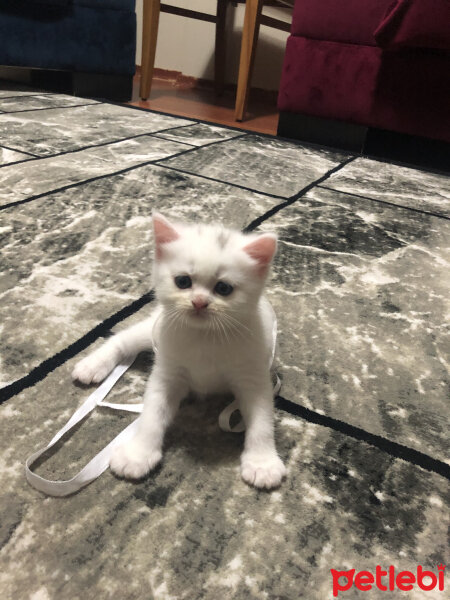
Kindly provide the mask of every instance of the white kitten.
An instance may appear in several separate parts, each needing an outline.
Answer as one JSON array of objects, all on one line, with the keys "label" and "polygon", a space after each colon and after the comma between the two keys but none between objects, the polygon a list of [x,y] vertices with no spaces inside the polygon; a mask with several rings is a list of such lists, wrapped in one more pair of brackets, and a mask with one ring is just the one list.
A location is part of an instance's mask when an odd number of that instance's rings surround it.
[{"label": "white kitten", "polygon": [[276,250],[276,236],[272,234],[247,235],[215,225],[173,224],[159,214],[153,214],[155,246],[153,281],[158,303],[150,318],[110,338],[104,345],[76,365],[72,377],[86,384],[100,382],[126,356],[151,348],[155,349],[155,362],[146,388],[143,412],[139,419],[138,433],[131,441],[115,450],[110,462],[111,469],[118,475],[134,479],[143,477],[161,461],[164,433],[175,415],[181,400],[191,391],[203,394],[230,390],[237,400],[246,426],[244,450],[241,457],[241,475],[246,482],[261,488],[278,487],[286,471],[275,449],[273,418],[273,394],[269,368],[272,351],[272,308],[262,294],[269,267]]}]

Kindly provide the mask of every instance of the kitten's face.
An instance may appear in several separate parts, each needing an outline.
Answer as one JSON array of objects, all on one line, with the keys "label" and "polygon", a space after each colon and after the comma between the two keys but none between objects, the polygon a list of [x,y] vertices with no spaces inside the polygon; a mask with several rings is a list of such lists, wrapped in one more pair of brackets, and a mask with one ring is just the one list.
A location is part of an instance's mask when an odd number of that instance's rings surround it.
[{"label": "kitten's face", "polygon": [[158,300],[162,303],[173,318],[173,323],[207,328],[226,338],[240,329],[241,317],[253,309],[262,292],[268,268],[276,248],[276,237],[270,234],[259,236],[249,236],[214,225],[173,225],[160,215],[154,215],[156,254],[154,270],[154,284]]}]

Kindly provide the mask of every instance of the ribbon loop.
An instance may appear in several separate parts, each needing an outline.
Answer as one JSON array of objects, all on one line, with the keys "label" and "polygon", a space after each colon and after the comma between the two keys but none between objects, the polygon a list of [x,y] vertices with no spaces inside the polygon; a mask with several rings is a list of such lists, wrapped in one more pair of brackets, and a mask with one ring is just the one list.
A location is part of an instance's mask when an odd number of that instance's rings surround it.
[{"label": "ribbon loop", "polygon": [[[63,481],[54,481],[46,479],[33,472],[31,468],[38,458],[57,443],[65,434],[87,416],[96,406],[137,413],[141,413],[143,409],[143,404],[125,404],[111,403],[103,401],[115,384],[133,363],[137,356],[132,356],[116,367],[97,389],[93,391],[80,408],[77,409],[69,420],[53,438],[46,447],[34,453],[26,459],[25,472],[28,483],[40,491],[48,495],[62,497],[76,492],[97,478],[108,468],[112,451],[116,446],[129,440],[136,432],[139,418],[136,419],[121,432],[76,475],[71,479]],[[245,425],[242,418],[235,426],[231,427],[230,420],[233,413],[239,410],[239,401],[235,400],[219,414],[219,427],[225,432],[239,433],[245,431]],[[271,310],[272,326],[272,344],[269,368],[272,364],[275,351],[277,331],[277,321],[273,310],[268,302]],[[277,394],[281,387],[281,383],[277,375],[273,394]]]}]

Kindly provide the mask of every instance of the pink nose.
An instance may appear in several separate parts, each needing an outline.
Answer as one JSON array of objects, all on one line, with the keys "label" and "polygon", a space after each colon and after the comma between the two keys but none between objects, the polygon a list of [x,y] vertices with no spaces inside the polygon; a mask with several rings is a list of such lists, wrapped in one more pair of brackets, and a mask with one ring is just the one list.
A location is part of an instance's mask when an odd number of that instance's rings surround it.
[{"label": "pink nose", "polygon": [[192,299],[192,303],[193,307],[198,311],[199,311],[206,308],[207,307],[209,303],[205,300],[205,298],[200,297]]}]

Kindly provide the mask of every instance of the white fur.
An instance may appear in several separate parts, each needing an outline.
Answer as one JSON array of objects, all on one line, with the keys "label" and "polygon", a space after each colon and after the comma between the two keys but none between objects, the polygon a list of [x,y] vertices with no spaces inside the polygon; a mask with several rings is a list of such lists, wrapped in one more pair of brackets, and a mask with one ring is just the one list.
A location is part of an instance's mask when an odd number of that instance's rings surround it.
[{"label": "white fur", "polygon": [[[129,443],[116,449],[109,466],[118,475],[134,479],[144,477],[161,459],[164,433],[175,415],[181,400],[191,391],[202,394],[230,390],[238,400],[246,427],[244,452],[241,457],[241,475],[246,482],[261,488],[272,488],[278,486],[285,474],[285,468],[275,450],[273,420],[273,396],[269,368],[272,349],[272,333],[267,325],[271,320],[268,316],[271,307],[262,294],[268,265],[262,267],[244,248],[251,242],[263,237],[275,247],[275,235],[246,235],[214,225],[171,224],[160,215],[154,215],[155,230],[159,222],[177,232],[177,239],[159,245],[160,252],[154,262],[153,281],[158,303],[150,318],[110,338],[104,345],[76,365],[72,376],[86,384],[100,382],[124,357],[155,346],[155,363],[146,388],[143,413],[139,419],[138,433]],[[230,295],[223,297],[213,291],[218,280],[225,281],[235,287]],[[193,283],[191,288],[179,289],[173,281],[177,275],[189,275]],[[192,302],[196,297],[208,302],[208,306],[200,311],[194,309]]]}]

